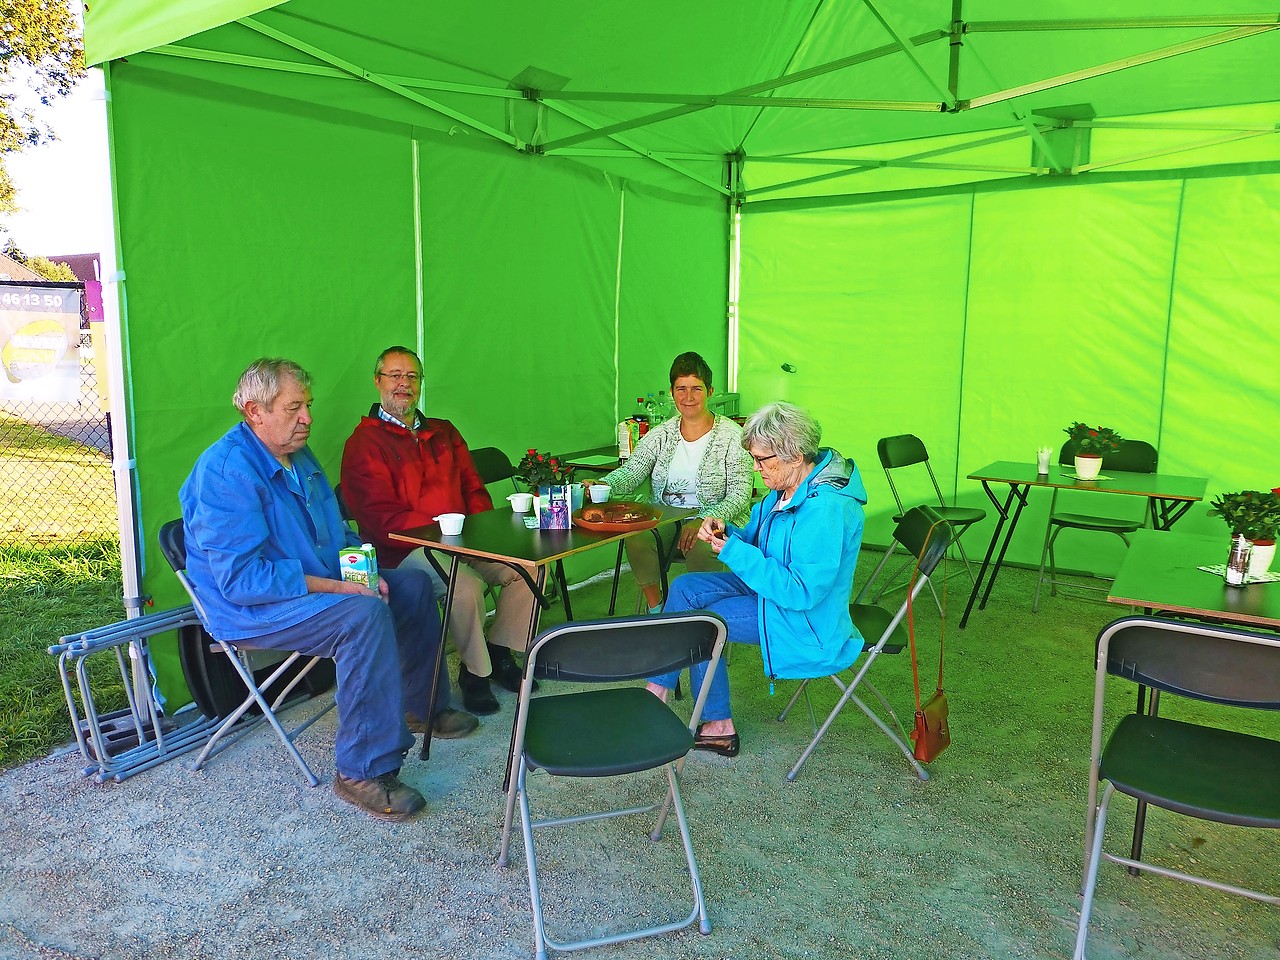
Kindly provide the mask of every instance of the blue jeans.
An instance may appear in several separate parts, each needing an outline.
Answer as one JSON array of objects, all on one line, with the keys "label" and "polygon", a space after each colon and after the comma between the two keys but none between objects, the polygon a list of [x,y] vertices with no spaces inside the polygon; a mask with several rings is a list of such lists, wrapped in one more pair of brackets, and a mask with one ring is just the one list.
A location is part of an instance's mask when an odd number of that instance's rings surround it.
[{"label": "blue jeans", "polygon": [[[690,573],[679,576],[672,582],[663,610],[670,613],[693,610],[708,610],[721,616],[728,626],[728,639],[733,642],[759,645],[758,596],[735,573]],[[725,660],[721,659],[714,673],[702,717],[704,721],[731,719],[730,691]],[[696,698],[706,674],[707,664],[695,664],[690,668],[691,696]],[[654,683],[672,690],[675,686],[680,673],[674,672],[650,679]]]},{"label": "blue jeans", "polygon": [[[439,617],[431,582],[422,570],[380,570],[389,587],[389,604],[376,597],[350,595],[300,624],[244,642],[246,646],[287,650],[333,658],[336,663],[338,724],[335,741],[336,770],[345,777],[365,780],[400,769],[403,759],[415,742],[405,723],[406,710],[429,723],[431,677],[441,637]],[[448,691],[446,678],[437,700],[445,705]]]}]

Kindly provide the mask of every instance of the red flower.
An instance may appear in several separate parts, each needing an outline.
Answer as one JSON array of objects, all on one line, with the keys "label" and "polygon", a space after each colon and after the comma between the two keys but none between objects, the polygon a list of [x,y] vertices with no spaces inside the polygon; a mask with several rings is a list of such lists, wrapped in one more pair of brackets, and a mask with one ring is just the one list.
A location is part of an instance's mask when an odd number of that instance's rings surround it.
[{"label": "red flower", "polygon": [[1277,487],[1272,489],[1272,493],[1278,496],[1280,496],[1280,487]]},{"label": "red flower", "polygon": [[1098,430],[1090,429],[1087,434],[1091,437],[1096,437],[1098,434]]}]

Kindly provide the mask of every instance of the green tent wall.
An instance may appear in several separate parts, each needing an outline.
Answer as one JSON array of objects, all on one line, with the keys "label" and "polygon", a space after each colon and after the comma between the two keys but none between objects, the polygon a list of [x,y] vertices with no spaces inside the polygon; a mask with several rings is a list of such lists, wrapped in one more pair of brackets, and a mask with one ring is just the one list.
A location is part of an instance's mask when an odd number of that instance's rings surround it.
[{"label": "green tent wall", "polygon": [[[355,418],[372,400],[372,357],[393,341],[422,346],[427,362],[424,406],[456,421],[473,444],[564,449],[600,444],[637,392],[659,388],[673,353],[698,348],[748,408],[781,397],[812,407],[831,441],[861,463],[872,494],[869,542],[884,542],[890,506],[873,450],[876,437],[906,431],[924,436],[950,490],[968,504],[986,501],[965,473],[995,459],[1028,459],[1075,417],[1103,422],[1160,446],[1162,469],[1211,477],[1211,489],[1280,484],[1275,381],[1280,259],[1280,16],[1190,0],[1036,4],[1034,22],[1017,0],[680,4],[663,0],[632,10],[568,0],[543,5],[361,4],[295,0],[282,4],[115,0],[87,11],[88,58],[108,62],[124,334],[144,557],[196,455],[235,420],[228,394],[246,361],[263,354],[291,355],[317,374],[314,447],[332,471]],[[1011,559],[1036,561],[1046,505],[1038,499],[1020,528]],[[162,605],[180,600],[171,576],[152,562],[143,583]],[[1105,573],[1120,552],[1072,553],[1064,539],[1064,563]],[[1183,524],[1215,530],[1200,507]],[[974,554],[988,530],[969,534]]]},{"label": "green tent wall", "polygon": [[[741,359],[743,400],[749,406],[781,395],[818,411],[829,439],[863,463],[871,500],[868,540],[887,541],[891,499],[874,454],[878,437],[910,432],[924,437],[943,483],[967,505],[990,506],[979,485],[964,476],[994,460],[1031,460],[1038,445],[1061,446],[1068,421],[1102,422],[1158,446],[1165,472],[1210,477],[1210,489],[1280,486],[1280,450],[1274,442],[1280,411],[1277,305],[1280,301],[1280,174],[1061,184],[1057,189],[972,191],[854,206],[787,209],[782,204],[749,206],[744,225]],[[1063,537],[1058,561],[1071,568],[1113,573],[1124,549],[1117,539]],[[1010,549],[1011,560],[1038,563],[1049,497],[1033,496]],[[1200,506],[1182,522],[1186,529],[1223,530]],[[988,539],[993,517],[971,534],[971,556]],[[780,372],[779,358],[794,362],[795,374]]]}]

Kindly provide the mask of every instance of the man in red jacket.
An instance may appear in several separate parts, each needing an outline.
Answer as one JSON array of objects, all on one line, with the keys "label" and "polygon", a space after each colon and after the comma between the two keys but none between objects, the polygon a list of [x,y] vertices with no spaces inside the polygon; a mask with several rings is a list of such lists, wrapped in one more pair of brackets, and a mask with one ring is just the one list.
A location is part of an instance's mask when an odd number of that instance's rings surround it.
[{"label": "man in red jacket", "polygon": [[[423,568],[434,578],[439,596],[445,586],[421,548],[412,550],[387,538],[387,533],[431,523],[436,516],[452,512],[470,514],[492,509],[493,504],[462,437],[450,421],[425,417],[416,409],[421,390],[422,366],[416,354],[405,346],[394,346],[382,351],[375,364],[375,385],[382,400],[361,419],[345,446],[341,470],[342,495],[364,538],[375,544],[382,565]],[[463,558],[456,579],[449,629],[462,661],[457,680],[467,709],[475,713],[494,713],[499,705],[490,688],[490,677],[512,692],[518,691],[522,671],[511,655],[512,648],[523,649],[534,601],[530,588],[514,570],[502,564]],[[487,644],[483,631],[486,583],[500,586],[495,621]]]}]

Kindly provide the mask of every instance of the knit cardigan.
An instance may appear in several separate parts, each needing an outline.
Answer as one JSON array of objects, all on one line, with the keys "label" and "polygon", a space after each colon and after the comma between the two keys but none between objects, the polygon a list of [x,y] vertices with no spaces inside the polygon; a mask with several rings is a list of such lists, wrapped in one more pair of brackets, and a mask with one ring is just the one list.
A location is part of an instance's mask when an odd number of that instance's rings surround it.
[{"label": "knit cardigan", "polygon": [[[736,525],[744,524],[750,512],[752,488],[752,469],[750,456],[742,445],[742,428],[728,417],[715,416],[710,438],[698,471],[696,490],[701,506],[698,516],[721,519]],[[666,490],[670,465],[681,439],[679,417],[674,417],[651,430],[642,438],[630,458],[602,479],[617,495],[626,496],[638,489],[647,479],[651,481],[651,503],[661,503]]]}]

